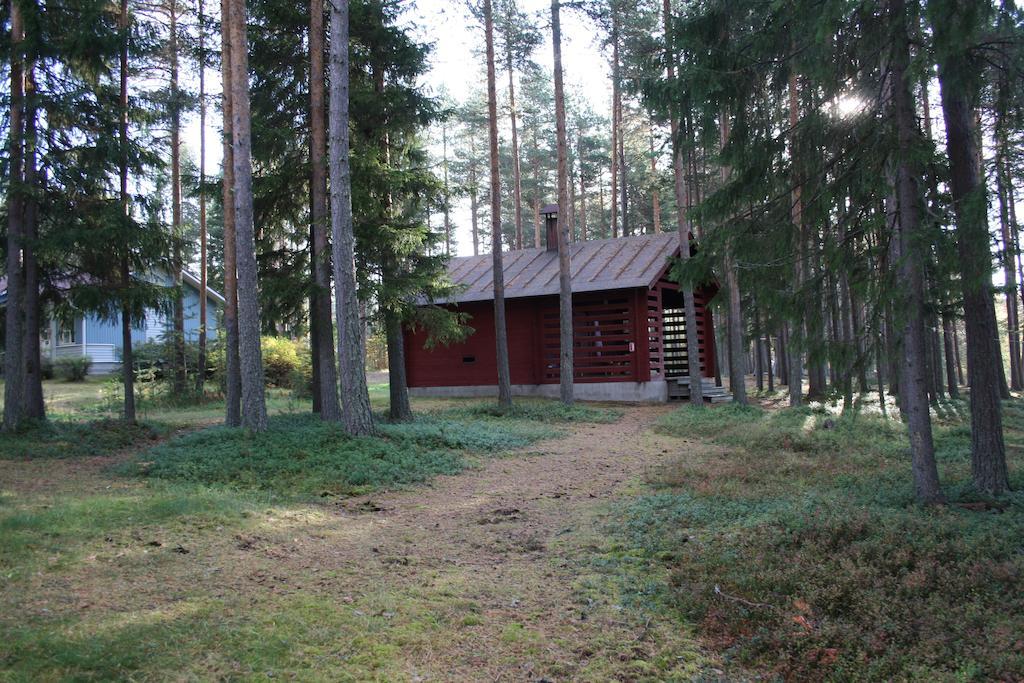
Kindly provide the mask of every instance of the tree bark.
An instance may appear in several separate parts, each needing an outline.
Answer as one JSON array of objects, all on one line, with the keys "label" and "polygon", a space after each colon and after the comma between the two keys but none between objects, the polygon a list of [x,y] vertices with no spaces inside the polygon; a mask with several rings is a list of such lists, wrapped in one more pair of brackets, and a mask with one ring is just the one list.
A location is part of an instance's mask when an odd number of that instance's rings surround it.
[{"label": "tree bark", "polygon": [[342,408],[346,431],[351,435],[367,435],[375,431],[366,380],[362,333],[355,264],[355,240],[351,201],[351,176],[349,150],[349,0],[330,0],[330,44],[329,67],[330,82],[329,143],[330,203],[332,233],[332,251],[336,299]]},{"label": "tree bark", "polygon": [[523,249],[522,193],[521,184],[521,168],[520,164],[514,82],[514,66],[512,48],[512,40],[508,38],[507,43],[506,61],[509,83],[508,82],[512,152],[513,192],[515,239],[516,249]]},{"label": "tree bark", "polygon": [[[796,160],[798,156],[796,145],[796,129],[799,122],[799,96],[797,76],[792,67],[788,80],[789,134],[789,149],[792,167],[792,176],[791,217],[795,235],[794,266],[794,292],[798,297],[804,284],[805,256],[805,246],[802,210],[802,189]],[[789,403],[792,408],[803,403],[803,372],[801,358],[805,329],[805,322],[802,314],[793,323],[792,330],[787,339],[786,347],[789,355],[789,372],[788,379]]]},{"label": "tree bark", "polygon": [[471,233],[474,257],[479,255],[480,238],[479,233],[479,208],[478,185],[478,176],[476,164],[476,159],[475,138],[471,133],[470,140],[470,162],[468,171],[469,177],[469,192],[471,215]]},{"label": "tree bark", "polygon": [[618,139],[619,131],[615,105],[618,99],[617,80],[613,78],[612,119],[611,159],[610,176],[610,218],[611,238],[619,237],[618,226]]},{"label": "tree bark", "polygon": [[413,415],[409,397],[405,363],[404,346],[404,334],[401,318],[395,311],[384,311],[386,341],[389,365],[389,417],[391,421],[398,422],[411,420]]},{"label": "tree bark", "polygon": [[25,126],[24,119],[24,23],[18,0],[11,0],[10,11],[11,75],[9,150],[8,217],[6,273],[7,277],[7,294],[4,360],[4,428],[10,430],[17,429],[25,419],[23,349],[24,327],[24,276],[22,265],[24,202],[24,164],[23,147]]},{"label": "tree bark", "polygon": [[326,109],[325,105],[324,30],[324,0],[310,0],[310,131],[312,247],[314,302],[311,318],[315,319],[316,381],[320,416],[324,421],[341,422],[342,412],[338,397],[338,382],[331,300],[330,218],[328,207]]},{"label": "tree bark", "polygon": [[624,143],[622,89],[620,50],[620,21],[618,0],[612,0],[611,6],[613,59],[612,64],[613,92],[613,109],[612,114],[616,124],[615,146],[612,151],[617,160],[619,198],[618,197],[621,226],[620,234],[624,237],[630,235],[628,213],[627,169],[625,164]]},{"label": "tree bark", "polygon": [[652,179],[652,216],[654,233],[658,234],[662,232],[661,218],[660,195],[657,184],[657,168],[654,144],[653,121],[651,121],[649,134],[650,160],[650,168]]},{"label": "tree bark", "polygon": [[959,398],[959,387],[956,364],[956,354],[954,336],[954,322],[952,314],[944,313],[942,317],[944,350],[947,390],[950,398],[955,399]]},{"label": "tree bark", "polygon": [[172,280],[174,284],[172,358],[172,392],[177,396],[182,396],[186,390],[187,377],[186,372],[184,318],[184,297],[182,275],[184,264],[182,251],[184,238],[182,223],[181,150],[181,95],[179,87],[178,22],[178,8],[176,0],[171,0],[168,6],[170,77],[169,90],[171,103],[170,108],[171,198],[173,246],[172,263]]},{"label": "tree bark", "polygon": [[[128,122],[129,114],[128,81],[129,21],[127,0],[121,0],[119,22],[123,35],[120,55],[119,74],[120,88],[119,97],[120,118],[119,122],[120,164],[119,170],[120,192],[119,198],[126,221],[130,220],[130,203],[128,191]],[[122,350],[122,371],[124,398],[123,415],[125,421],[133,424],[136,420],[136,413],[134,389],[134,364],[132,342],[132,324],[131,307],[128,299],[131,286],[131,276],[129,259],[126,254],[120,261],[120,282],[122,290],[121,315]]]},{"label": "tree bark", "polygon": [[260,339],[260,318],[255,238],[254,234],[251,147],[251,121],[249,91],[245,0],[230,0],[229,37],[231,45],[231,65],[233,157],[235,189],[235,222],[240,372],[241,376],[242,425],[255,432],[263,432],[267,426],[264,386]]},{"label": "tree bark", "polygon": [[225,342],[225,424],[229,427],[241,426],[241,372],[240,368],[235,227],[235,192],[232,90],[232,55],[228,23],[231,9],[229,3],[233,0],[221,0],[222,30],[222,97],[223,131],[222,192],[225,309],[224,314]]},{"label": "tree bark", "polygon": [[892,52],[889,65],[889,91],[891,114],[897,132],[898,154],[893,171],[893,191],[897,204],[897,233],[894,237],[900,251],[898,277],[903,295],[903,305],[901,405],[909,435],[915,492],[919,502],[929,504],[944,503],[937,472],[927,390],[924,283],[919,214],[919,171],[912,164],[917,134],[915,106],[909,85],[907,70],[910,57],[906,10],[903,0],[889,0],[889,12],[893,31]]},{"label": "tree bark", "polygon": [[447,152],[448,145],[447,132],[447,126],[442,122],[442,137],[443,157],[442,161],[443,177],[443,212],[446,255],[452,256],[452,229],[450,217],[450,201],[449,178],[449,172]]},{"label": "tree bark", "polygon": [[583,148],[582,144],[583,136],[582,130],[580,130],[577,137],[577,143],[579,166],[579,199],[580,207],[578,220],[580,233],[580,240],[585,242],[588,238],[588,234],[586,210],[586,189],[583,158]]},{"label": "tree bark", "polygon": [[[730,389],[735,403],[746,406],[747,400],[745,381],[745,367],[743,323],[737,265],[735,261],[735,246],[729,239],[724,248],[723,267],[725,271],[728,297],[728,323],[730,357],[729,366]],[[728,115],[724,110],[721,115],[720,130],[721,148],[725,148],[730,134]],[[727,181],[730,170],[724,166],[720,170],[723,183]]]},{"label": "tree bark", "polygon": [[[679,243],[680,257],[684,264],[688,261],[691,255],[690,239],[691,229],[688,213],[691,204],[689,186],[683,166],[683,153],[679,117],[677,111],[670,114],[670,128],[672,139],[674,192],[677,209],[676,220]],[[687,351],[690,400],[691,404],[698,407],[703,407],[703,371],[700,360],[699,336],[693,285],[684,278],[680,283],[684,304],[684,320]],[[671,9],[670,0],[663,0],[663,18],[666,41],[667,80],[672,84],[675,78],[674,59],[672,48],[671,19]]]},{"label": "tree bark", "polygon": [[501,202],[500,189],[494,47],[492,8],[492,0],[484,0],[484,11],[486,46],[489,135],[490,183],[493,277],[495,316],[497,373],[498,385],[498,403],[501,410],[509,410],[512,404],[505,303],[501,229]]},{"label": "tree bark", "polygon": [[560,343],[560,397],[564,405],[571,406],[574,401],[574,364],[571,266],[569,248],[569,234],[571,223],[571,205],[569,197],[566,120],[561,50],[560,0],[552,0],[551,6],[554,71],[554,94],[555,98],[558,181],[558,199],[560,210],[557,239],[558,249],[560,291],[559,296]]},{"label": "tree bark", "polygon": [[199,183],[200,233],[200,298],[198,346],[198,355],[196,371],[196,393],[199,398],[204,398],[207,366],[207,328],[208,320],[207,299],[208,277],[208,249],[205,158],[206,142],[206,108],[205,75],[206,60],[205,47],[205,16],[203,0],[198,1],[199,45],[199,99],[200,121]]},{"label": "tree bark", "polygon": [[996,177],[1001,238],[1003,247],[1001,258],[1005,282],[1008,337],[1008,346],[1010,361],[1010,388],[1016,391],[1022,388],[1021,354],[1018,299],[1014,246],[1009,216],[1009,201],[1007,187],[1009,180],[1004,160],[1008,144],[1001,113],[997,113],[996,147],[997,145],[995,179]]},{"label": "tree bark", "polygon": [[35,85],[35,60],[28,59],[25,67],[24,182],[27,193],[23,203],[24,213],[23,231],[24,235],[23,252],[24,288],[24,336],[23,355],[25,417],[34,420],[45,420],[45,406],[42,385],[40,338],[41,325],[40,306],[39,273],[37,254],[38,228],[38,210],[37,135],[37,113]]},{"label": "tree bark", "polygon": [[[972,111],[977,86],[970,82],[975,68],[964,52],[943,54],[938,67],[942,105],[946,127],[947,151],[950,161],[950,186],[955,211],[966,326],[972,433],[972,473],[975,487],[994,496],[1008,489],[1008,477],[1003,436],[1000,396],[1000,359],[995,357],[993,339],[997,336],[989,312],[992,306],[991,267],[984,186],[976,162],[977,148]],[[943,20],[949,23],[936,30],[959,31],[955,12]]]}]

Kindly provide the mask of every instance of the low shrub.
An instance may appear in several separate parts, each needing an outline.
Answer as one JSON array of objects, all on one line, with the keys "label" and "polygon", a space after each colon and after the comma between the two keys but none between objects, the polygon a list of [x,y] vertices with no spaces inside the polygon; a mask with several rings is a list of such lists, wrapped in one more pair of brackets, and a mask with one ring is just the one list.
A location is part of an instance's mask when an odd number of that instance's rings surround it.
[{"label": "low shrub", "polygon": [[409,422],[379,425],[376,437],[350,438],[340,427],[309,414],[271,416],[267,432],[254,435],[245,430],[214,427],[179,437],[141,454],[121,471],[169,480],[269,491],[291,496],[349,495],[382,487],[420,482],[438,474],[455,474],[468,465],[466,454],[494,455],[559,435],[552,426],[527,419],[477,417],[468,409],[423,414]]},{"label": "low shrub", "polygon": [[112,454],[127,448],[155,441],[167,433],[167,429],[163,425],[150,423],[129,424],[120,420],[105,419],[85,422],[51,421],[32,425],[25,429],[12,432],[0,432],[0,459],[26,459],[65,458]]},{"label": "low shrub", "polygon": [[[1016,680],[1024,677],[1024,495],[1016,492],[994,502],[970,490],[969,430],[949,417],[935,429],[943,487],[952,502],[945,507],[923,508],[915,504],[904,425],[875,416],[836,417],[806,409],[771,411],[733,406],[707,410],[684,408],[662,418],[657,429],[665,434],[709,439],[721,447],[688,447],[685,455],[651,476],[654,491],[621,504],[613,516],[609,565],[625,578],[627,600],[650,609],[666,610],[699,627],[704,638],[730,661],[786,680]],[[1010,401],[1006,411],[1007,442],[1015,491],[1024,483],[1021,471],[1024,405]]]},{"label": "low shrub", "polygon": [[[266,386],[291,390],[296,397],[305,398],[311,397],[312,373],[312,362],[310,350],[306,341],[282,337],[263,336],[261,340],[261,352]],[[208,361],[213,379],[224,389],[226,373],[226,357],[224,343],[220,340],[210,346],[208,353]]]},{"label": "low shrub", "polygon": [[53,360],[48,357],[43,357],[41,360],[40,371],[42,379],[47,380],[52,380],[55,376],[55,364]]},{"label": "low shrub", "polygon": [[354,494],[382,486],[415,483],[438,474],[455,474],[467,465],[460,453],[435,445],[419,446],[415,439],[348,436],[339,425],[325,422],[312,415],[273,416],[265,433],[254,433],[238,428],[214,427],[182,436],[143,453],[122,471],[163,479],[223,485],[241,489],[262,490],[303,497]]},{"label": "low shrub", "polygon": [[57,376],[62,379],[69,382],[83,382],[87,377],[93,361],[89,356],[69,356],[56,359],[55,370]]}]

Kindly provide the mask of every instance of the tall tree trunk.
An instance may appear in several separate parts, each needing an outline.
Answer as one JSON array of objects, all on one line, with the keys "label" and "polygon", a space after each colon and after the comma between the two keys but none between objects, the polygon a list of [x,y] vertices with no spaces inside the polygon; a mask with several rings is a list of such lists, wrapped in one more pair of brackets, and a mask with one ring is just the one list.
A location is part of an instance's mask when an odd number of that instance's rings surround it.
[{"label": "tall tree trunk", "polygon": [[611,237],[615,238],[619,236],[618,227],[618,147],[619,121],[616,112],[616,102],[618,101],[617,80],[613,78],[612,115],[611,157],[610,178],[610,219]]},{"label": "tall tree trunk", "polygon": [[[993,302],[990,279],[991,261],[984,186],[976,162],[977,149],[972,111],[977,89],[971,81],[975,67],[964,52],[952,52],[941,55],[939,74],[942,107],[946,126],[947,152],[950,162],[950,187],[955,209],[966,327],[972,432],[972,472],[974,484],[979,490],[992,494],[1001,494],[1009,487],[1003,435],[999,385],[1001,362],[995,354],[993,319],[989,314]],[[954,12],[942,18],[936,25],[937,39],[943,32],[961,31],[956,16],[965,10],[958,1]]]},{"label": "tall tree trunk", "polygon": [[[674,192],[677,209],[676,219],[681,261],[685,263],[691,257],[691,228],[688,213],[691,204],[689,186],[683,166],[683,152],[678,111],[670,114],[670,127],[672,139]],[[690,401],[693,406],[703,407],[703,372],[700,359],[699,335],[694,294],[692,283],[683,278],[680,283],[684,304],[684,327],[687,350]],[[666,39],[667,77],[670,84],[675,80],[674,57],[671,47],[672,42],[671,27],[671,11],[670,0],[663,0],[663,19]]]},{"label": "tall tree trunk", "polygon": [[956,361],[956,353],[954,337],[954,327],[955,323],[951,314],[943,313],[942,319],[943,331],[943,339],[945,363],[947,388],[950,398],[955,399],[959,398],[959,391]]},{"label": "tall tree trunk", "polygon": [[223,126],[222,196],[225,306],[224,313],[225,343],[225,397],[226,401],[225,424],[229,427],[241,426],[241,372],[240,368],[235,227],[235,191],[232,90],[232,54],[227,23],[231,11],[229,4],[232,0],[221,0],[222,30],[222,104]]},{"label": "tall tree trunk", "polygon": [[1021,390],[1022,382],[1020,333],[1014,246],[1009,215],[1009,200],[1007,187],[1009,179],[1005,162],[1006,149],[1008,144],[1001,113],[997,113],[996,147],[996,178],[1001,238],[1003,247],[1001,258],[1005,283],[1008,338],[1008,346],[1010,361],[1010,387],[1014,390]]},{"label": "tall tree trunk", "polygon": [[779,384],[784,386],[788,384],[789,370],[788,331],[788,323],[783,321],[781,329],[777,336],[776,356],[778,360],[776,364],[776,376]]},{"label": "tall tree trunk", "polygon": [[208,276],[208,248],[205,157],[206,143],[206,108],[205,75],[206,60],[205,47],[205,10],[203,0],[198,1],[199,44],[199,99],[200,121],[199,181],[200,233],[200,298],[198,346],[198,355],[196,371],[196,393],[201,399],[204,395],[204,391],[207,367],[207,327],[208,321],[207,298]]},{"label": "tall tree trunk", "polygon": [[[413,416],[408,391],[404,350],[404,337],[401,310],[382,303],[388,361],[389,385],[389,419],[394,422],[411,420]],[[399,254],[391,252],[384,257],[382,265],[382,286],[386,290],[391,287],[392,278],[397,277],[402,267]],[[378,142],[380,149],[380,162],[385,172],[390,172],[392,168],[390,137],[387,131],[388,124],[387,113],[381,121],[381,134]],[[375,63],[371,68],[376,93],[381,102],[385,101],[384,67]],[[394,221],[394,202],[390,187],[383,195],[383,215],[386,226]]]},{"label": "tall tree trunk", "polygon": [[38,258],[36,253],[38,237],[38,204],[37,139],[37,115],[34,60],[28,59],[25,69],[25,89],[24,182],[27,193],[23,203],[24,219],[23,267],[24,271],[24,337],[23,354],[25,416],[34,420],[45,420],[45,407],[42,384],[40,337],[41,325]]},{"label": "tall tree trunk", "polygon": [[932,420],[929,412],[925,325],[925,283],[920,233],[918,172],[910,165],[916,143],[916,114],[906,72],[910,51],[903,0],[890,0],[889,7],[893,29],[893,51],[889,68],[889,86],[890,104],[899,143],[898,160],[893,174],[895,182],[893,191],[897,204],[897,233],[894,238],[900,252],[898,275],[903,296],[902,365],[902,379],[900,383],[900,405],[910,438],[910,457],[915,492],[920,502],[928,504],[940,503],[944,500],[939,485],[939,473],[935,463],[935,445],[932,439]]},{"label": "tall tree trunk", "polygon": [[662,233],[660,198],[657,182],[657,168],[654,143],[653,120],[649,125],[650,168],[652,179],[652,215],[654,234]]},{"label": "tall tree trunk", "polygon": [[564,405],[571,406],[574,401],[574,372],[573,317],[571,270],[569,247],[572,209],[569,197],[566,120],[561,50],[560,0],[552,0],[551,6],[554,71],[554,92],[555,98],[558,183],[558,199],[560,210],[557,239],[558,249],[560,293],[559,298],[560,334],[560,397]]},{"label": "tall tree trunk", "polygon": [[264,385],[260,340],[260,318],[255,238],[254,234],[251,147],[251,122],[249,92],[245,0],[230,0],[229,37],[231,45],[231,65],[233,157],[235,189],[235,223],[240,372],[241,376],[242,425],[256,432],[265,431],[267,424]]},{"label": "tall tree trunk", "polygon": [[184,263],[182,250],[184,239],[182,220],[181,153],[181,95],[179,87],[178,20],[178,8],[176,0],[171,0],[168,7],[169,17],[169,41],[170,77],[169,90],[171,103],[170,110],[171,195],[173,247],[172,262],[172,279],[175,289],[173,305],[172,376],[172,392],[179,397],[185,393],[187,380],[186,371],[184,319],[184,296],[182,278]]},{"label": "tall tree trunk", "polygon": [[[740,405],[747,405],[747,399],[745,381],[745,364],[743,323],[737,265],[735,259],[735,245],[730,241],[725,245],[724,262],[728,300],[728,327],[730,343],[729,375],[730,387],[734,402]],[[730,135],[728,115],[723,109],[721,116],[720,128],[721,148],[725,148]],[[723,184],[727,181],[730,171],[723,165],[720,172]]]},{"label": "tall tree trunk", "polygon": [[326,108],[325,104],[324,25],[324,0],[310,0],[310,133],[312,249],[314,288],[314,308],[310,315],[316,321],[315,328],[317,368],[317,386],[321,419],[338,423],[343,418],[338,396],[338,383],[331,301],[330,217],[328,207]]},{"label": "tall tree trunk", "polygon": [[447,256],[452,256],[452,229],[450,217],[450,200],[449,177],[449,169],[447,153],[448,144],[447,135],[447,127],[445,123],[442,123],[442,136],[443,156],[442,160],[443,178],[443,209],[445,244],[445,252]]},{"label": "tall tree trunk", "polygon": [[586,189],[583,158],[583,148],[582,144],[583,134],[581,129],[577,137],[577,144],[579,164],[579,201],[580,205],[579,216],[580,241],[585,241],[589,238],[588,234],[586,208]]},{"label": "tall tree trunk", "polygon": [[404,344],[404,333],[400,315],[393,311],[385,311],[384,315],[389,371],[389,418],[394,422],[411,420],[413,416],[409,396],[405,363]]},{"label": "tall tree trunk", "polygon": [[25,419],[23,349],[24,327],[24,275],[22,267],[24,192],[24,164],[23,147],[25,126],[24,117],[24,24],[18,0],[11,0],[10,12],[11,74],[9,153],[7,260],[7,302],[5,314],[4,395],[4,427],[9,430],[17,429]]},{"label": "tall tree trunk", "polygon": [[[120,159],[119,171],[120,193],[119,197],[126,220],[129,220],[131,211],[128,189],[128,121],[129,115],[128,76],[129,20],[127,0],[121,0],[119,20],[120,28],[123,32],[120,59],[119,127]],[[134,363],[132,343],[132,319],[129,295],[132,284],[129,258],[127,254],[120,260],[120,283],[122,290],[121,314],[122,352],[122,371],[124,398],[123,415],[125,422],[132,423],[136,422],[136,414],[134,388]]]},{"label": "tall tree trunk", "polygon": [[856,346],[852,316],[849,280],[846,273],[842,271],[840,275],[839,292],[840,301],[839,308],[841,318],[843,353],[843,361],[840,374],[844,395],[844,411],[853,409],[853,370],[856,354]]},{"label": "tall tree trunk", "polygon": [[630,235],[628,213],[627,170],[624,151],[624,124],[622,94],[622,85],[620,55],[620,21],[618,0],[612,0],[611,12],[612,20],[612,38],[613,60],[612,67],[613,89],[613,110],[612,114],[617,123],[616,127],[617,133],[615,137],[616,146],[613,152],[617,159],[619,198],[619,209],[621,224],[620,234],[624,237]]},{"label": "tall tree trunk", "polygon": [[536,136],[536,129],[533,132],[533,159],[531,163],[534,187],[533,198],[534,247],[538,249],[542,248],[541,216],[540,212],[541,204],[541,194],[542,190],[540,186],[539,154]]},{"label": "tall tree trunk", "polygon": [[498,391],[498,403],[501,410],[509,410],[512,404],[505,303],[501,227],[501,207],[498,142],[496,88],[492,4],[491,0],[484,0],[484,11],[486,46],[489,135],[491,228],[492,232],[492,249]]},{"label": "tall tree trunk", "polygon": [[909,435],[915,492],[919,503],[930,504],[943,502],[935,459],[927,389],[924,282],[919,217],[919,171],[913,167],[912,160],[917,144],[917,126],[915,109],[907,72],[910,55],[906,13],[903,0],[889,0],[890,24],[893,28],[892,52],[889,65],[889,90],[891,114],[897,132],[898,155],[893,173],[893,193],[897,203],[897,233],[894,237],[900,251],[898,278],[903,295],[903,307],[901,405]]},{"label": "tall tree trunk", "polygon": [[471,233],[473,248],[473,256],[479,255],[480,240],[479,225],[479,185],[478,187],[479,176],[476,163],[476,157],[475,136],[470,135],[470,161],[468,169],[469,183],[468,193],[470,198],[471,218]]},{"label": "tall tree trunk", "polygon": [[754,351],[753,365],[755,374],[755,384],[758,392],[764,392],[764,379],[763,374],[764,370],[763,353],[763,343],[760,324],[760,311],[755,302],[753,302],[754,312],[754,320],[755,334],[753,347]]},{"label": "tall tree trunk", "polygon": [[332,252],[336,299],[342,408],[346,431],[351,435],[369,435],[374,429],[366,379],[362,332],[355,265],[355,240],[351,201],[351,176],[349,150],[349,0],[330,0],[329,113],[329,147],[330,207],[332,231]]},{"label": "tall tree trunk", "polygon": [[[792,175],[791,218],[793,225],[795,238],[794,263],[794,291],[799,297],[804,284],[805,258],[806,242],[804,235],[802,208],[802,187],[799,170],[797,166],[796,129],[799,122],[799,95],[796,71],[791,70],[788,80],[789,136],[789,151],[793,170]],[[805,335],[805,324],[804,315],[799,315],[793,322],[792,329],[788,336],[786,345],[789,356],[789,367],[788,386],[790,407],[802,405],[803,375],[801,356]]]},{"label": "tall tree trunk", "polygon": [[508,73],[508,83],[512,152],[513,190],[514,219],[515,231],[515,249],[523,249],[522,193],[521,184],[521,168],[520,164],[514,82],[514,67],[512,47],[514,41],[506,39],[506,66]]}]

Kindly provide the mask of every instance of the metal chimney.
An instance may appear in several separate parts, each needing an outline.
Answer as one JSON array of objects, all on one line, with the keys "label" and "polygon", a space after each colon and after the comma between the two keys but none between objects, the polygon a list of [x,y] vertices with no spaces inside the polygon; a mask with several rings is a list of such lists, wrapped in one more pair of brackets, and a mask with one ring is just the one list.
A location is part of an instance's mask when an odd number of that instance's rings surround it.
[{"label": "metal chimney", "polygon": [[549,251],[557,251],[558,247],[558,214],[559,208],[557,204],[548,204],[541,209],[541,213],[544,214],[546,230],[546,249]]}]

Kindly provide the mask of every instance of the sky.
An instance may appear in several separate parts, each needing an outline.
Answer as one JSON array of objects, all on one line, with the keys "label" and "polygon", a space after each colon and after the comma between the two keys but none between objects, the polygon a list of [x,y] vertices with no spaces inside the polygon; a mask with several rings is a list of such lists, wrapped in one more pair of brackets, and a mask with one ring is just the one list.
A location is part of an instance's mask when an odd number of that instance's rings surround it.
[{"label": "sky", "polygon": [[[464,99],[474,87],[486,87],[483,51],[485,33],[460,0],[419,0],[407,3],[400,25],[418,41],[433,46],[429,59],[430,67],[422,82],[423,88],[436,95],[446,91],[456,101]],[[564,78],[567,90],[582,94],[596,112],[608,113],[611,94],[607,59],[602,53],[598,31],[594,25],[577,11],[562,9],[562,40]],[[519,0],[521,11],[536,18],[535,25],[542,29],[545,39],[533,58],[548,71],[552,70],[553,54],[550,32],[550,0]],[[221,162],[220,118],[216,108],[210,105],[207,116],[206,135],[206,166],[209,173],[217,173]],[[472,253],[468,204],[460,201],[452,211],[458,256]],[[184,139],[194,157],[198,158],[200,130],[198,115],[194,115],[187,121]],[[220,96],[220,73],[210,69],[207,73],[207,91],[212,99]],[[507,91],[507,73],[498,69],[497,82],[499,101]]]}]

